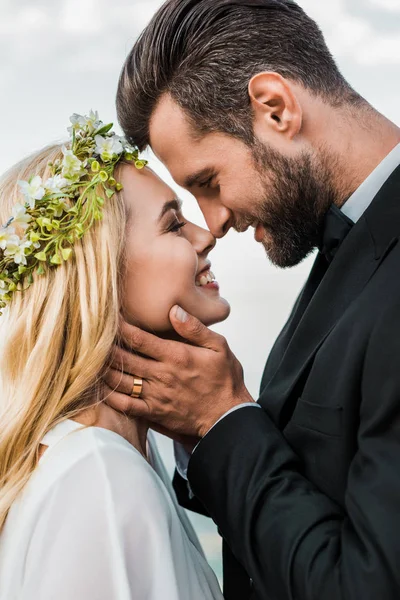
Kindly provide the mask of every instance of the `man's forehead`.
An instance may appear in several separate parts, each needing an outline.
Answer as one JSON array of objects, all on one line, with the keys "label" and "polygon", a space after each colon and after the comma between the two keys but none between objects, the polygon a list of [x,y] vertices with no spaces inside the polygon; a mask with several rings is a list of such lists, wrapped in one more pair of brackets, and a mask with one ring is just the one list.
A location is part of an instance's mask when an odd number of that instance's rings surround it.
[{"label": "man's forehead", "polygon": [[169,94],[164,94],[159,101],[152,115],[149,126],[150,140],[150,145],[155,153],[165,160],[170,153],[172,148],[175,152],[182,145],[194,140],[192,138],[190,125],[183,111],[175,101],[171,97]]}]

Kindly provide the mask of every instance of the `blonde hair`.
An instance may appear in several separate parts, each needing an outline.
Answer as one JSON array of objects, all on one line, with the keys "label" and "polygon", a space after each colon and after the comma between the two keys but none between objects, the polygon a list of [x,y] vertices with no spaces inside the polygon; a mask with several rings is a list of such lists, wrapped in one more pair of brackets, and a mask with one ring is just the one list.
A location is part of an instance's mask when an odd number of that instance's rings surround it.
[{"label": "blonde hair", "polygon": [[[109,199],[105,198],[103,219],[84,235],[74,247],[75,258],[40,276],[36,276],[33,285],[24,292],[16,293],[0,322],[0,461],[0,530],[3,525],[10,507],[27,482],[37,463],[41,439],[55,424],[76,415],[84,409],[100,400],[100,376],[105,367],[118,331],[126,210],[120,193]],[[0,222],[5,223],[11,213],[12,205],[21,201],[17,183],[19,179],[26,180],[33,174],[49,177],[48,163],[62,157],[61,146],[48,147],[13,167],[0,181]],[[98,194],[104,193],[99,185]]]}]

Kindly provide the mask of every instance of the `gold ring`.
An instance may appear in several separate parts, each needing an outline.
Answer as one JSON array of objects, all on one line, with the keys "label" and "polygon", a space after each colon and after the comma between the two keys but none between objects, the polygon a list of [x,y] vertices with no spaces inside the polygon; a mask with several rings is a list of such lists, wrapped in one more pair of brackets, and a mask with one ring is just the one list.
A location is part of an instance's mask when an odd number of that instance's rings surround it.
[{"label": "gold ring", "polygon": [[136,399],[140,397],[142,392],[143,384],[143,379],[138,377],[134,376],[134,380],[133,387],[131,394],[131,397]]}]

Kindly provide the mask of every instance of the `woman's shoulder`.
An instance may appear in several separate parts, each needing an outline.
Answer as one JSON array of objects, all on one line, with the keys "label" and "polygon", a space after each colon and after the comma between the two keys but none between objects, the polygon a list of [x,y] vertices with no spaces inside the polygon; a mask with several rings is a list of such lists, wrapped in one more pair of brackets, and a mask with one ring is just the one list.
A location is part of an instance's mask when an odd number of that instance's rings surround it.
[{"label": "woman's shoulder", "polygon": [[143,509],[143,503],[153,511],[165,510],[169,502],[165,487],[155,471],[142,455],[127,441],[119,435],[111,431],[95,427],[88,427],[73,431],[47,450],[42,459],[40,469],[49,483],[51,488],[55,486],[71,499],[76,496],[78,501],[84,495],[96,493],[101,502],[109,502],[123,512],[125,506],[130,513],[137,504]]}]

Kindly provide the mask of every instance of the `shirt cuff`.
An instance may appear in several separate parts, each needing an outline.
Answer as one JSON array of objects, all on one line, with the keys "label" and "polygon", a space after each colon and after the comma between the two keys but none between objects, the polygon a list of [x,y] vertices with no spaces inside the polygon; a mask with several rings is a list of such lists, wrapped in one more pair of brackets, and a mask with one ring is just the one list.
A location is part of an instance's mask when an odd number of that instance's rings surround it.
[{"label": "shirt cuff", "polygon": [[[187,481],[187,476],[188,466],[191,455],[180,443],[174,441],[174,450],[176,465],[177,470],[180,476]],[[245,407],[252,406],[258,408],[262,408],[259,404],[255,402],[245,403],[236,406],[232,408],[223,415],[213,426],[206,434],[206,435],[223,419],[235,411]],[[198,444],[194,447],[193,453],[195,451],[198,445]]]}]

